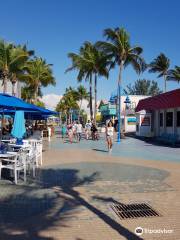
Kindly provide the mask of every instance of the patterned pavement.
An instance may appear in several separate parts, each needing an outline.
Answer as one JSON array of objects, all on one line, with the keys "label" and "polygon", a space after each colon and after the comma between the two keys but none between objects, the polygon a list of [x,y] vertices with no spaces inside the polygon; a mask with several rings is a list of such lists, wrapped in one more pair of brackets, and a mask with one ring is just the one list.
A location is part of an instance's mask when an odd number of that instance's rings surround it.
[{"label": "patterned pavement", "polygon": [[[0,183],[0,240],[13,239],[20,239],[78,240],[112,240],[127,239],[131,240],[142,239],[178,239],[180,233],[180,229],[178,224],[180,214],[179,173],[180,167],[178,154],[180,150],[176,148],[161,147],[145,143],[139,140],[130,138],[123,140],[120,146],[115,144],[112,155],[108,155],[103,140],[97,142],[87,141],[83,141],[79,144],[63,144],[59,138],[54,138],[51,142],[45,141],[44,163],[42,168],[38,172],[36,179],[34,179],[29,175],[27,185],[20,181],[16,187],[11,181],[3,180]],[[142,218],[127,220],[121,220],[114,214],[110,208],[110,204],[115,203],[135,203],[138,202],[146,202],[153,206],[157,211],[161,213],[161,217],[147,218]],[[134,233],[134,229],[139,226],[152,229],[159,228],[173,229],[172,235],[164,234],[145,234],[138,236]]]}]

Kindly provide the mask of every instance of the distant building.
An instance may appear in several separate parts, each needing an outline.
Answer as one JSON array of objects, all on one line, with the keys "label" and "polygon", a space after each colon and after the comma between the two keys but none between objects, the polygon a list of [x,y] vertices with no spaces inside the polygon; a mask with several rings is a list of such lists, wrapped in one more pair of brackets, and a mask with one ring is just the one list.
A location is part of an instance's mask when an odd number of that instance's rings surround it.
[{"label": "distant building", "polygon": [[[150,96],[136,95],[130,95],[128,96],[129,100],[130,101],[128,105],[124,102],[127,98],[128,97],[124,95],[122,96],[121,97],[121,119],[122,127],[124,128],[125,132],[135,132],[136,130],[136,122],[135,111],[137,104],[138,106],[139,101],[148,97]],[[109,101],[107,102],[101,101],[99,105],[99,110],[101,113],[102,117],[102,121],[105,122],[110,119],[116,120],[117,116],[117,97],[118,96],[115,95],[111,96]]]}]

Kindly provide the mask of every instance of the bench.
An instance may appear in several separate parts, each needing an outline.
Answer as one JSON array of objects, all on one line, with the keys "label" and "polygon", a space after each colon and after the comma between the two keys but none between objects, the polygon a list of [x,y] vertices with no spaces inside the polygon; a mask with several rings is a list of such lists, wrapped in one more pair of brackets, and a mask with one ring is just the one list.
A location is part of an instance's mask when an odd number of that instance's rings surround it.
[{"label": "bench", "polygon": [[177,134],[163,133],[162,135],[156,138],[157,141],[167,144],[171,144],[172,146],[176,146],[175,145],[178,141],[178,135]]}]

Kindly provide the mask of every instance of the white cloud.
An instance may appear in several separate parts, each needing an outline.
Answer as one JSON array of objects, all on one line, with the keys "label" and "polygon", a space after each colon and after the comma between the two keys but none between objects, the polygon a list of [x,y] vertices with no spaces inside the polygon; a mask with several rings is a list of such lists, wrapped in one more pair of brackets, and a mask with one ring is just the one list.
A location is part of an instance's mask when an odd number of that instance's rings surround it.
[{"label": "white cloud", "polygon": [[43,103],[44,103],[46,108],[51,110],[55,110],[56,107],[58,103],[62,97],[62,96],[51,93],[52,94],[49,94],[43,95],[42,99],[41,99]]}]

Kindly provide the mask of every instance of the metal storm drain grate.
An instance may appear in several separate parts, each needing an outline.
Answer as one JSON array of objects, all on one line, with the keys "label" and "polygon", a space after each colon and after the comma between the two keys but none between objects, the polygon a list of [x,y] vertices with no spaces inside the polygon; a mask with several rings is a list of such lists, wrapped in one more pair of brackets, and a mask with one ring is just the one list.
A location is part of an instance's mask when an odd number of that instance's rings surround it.
[{"label": "metal storm drain grate", "polygon": [[123,204],[117,203],[119,204],[114,204],[110,205],[111,208],[116,214],[120,219],[130,219],[142,217],[146,217],[144,218],[151,217],[159,216],[161,215],[148,204],[146,203],[141,203],[127,204]]}]

